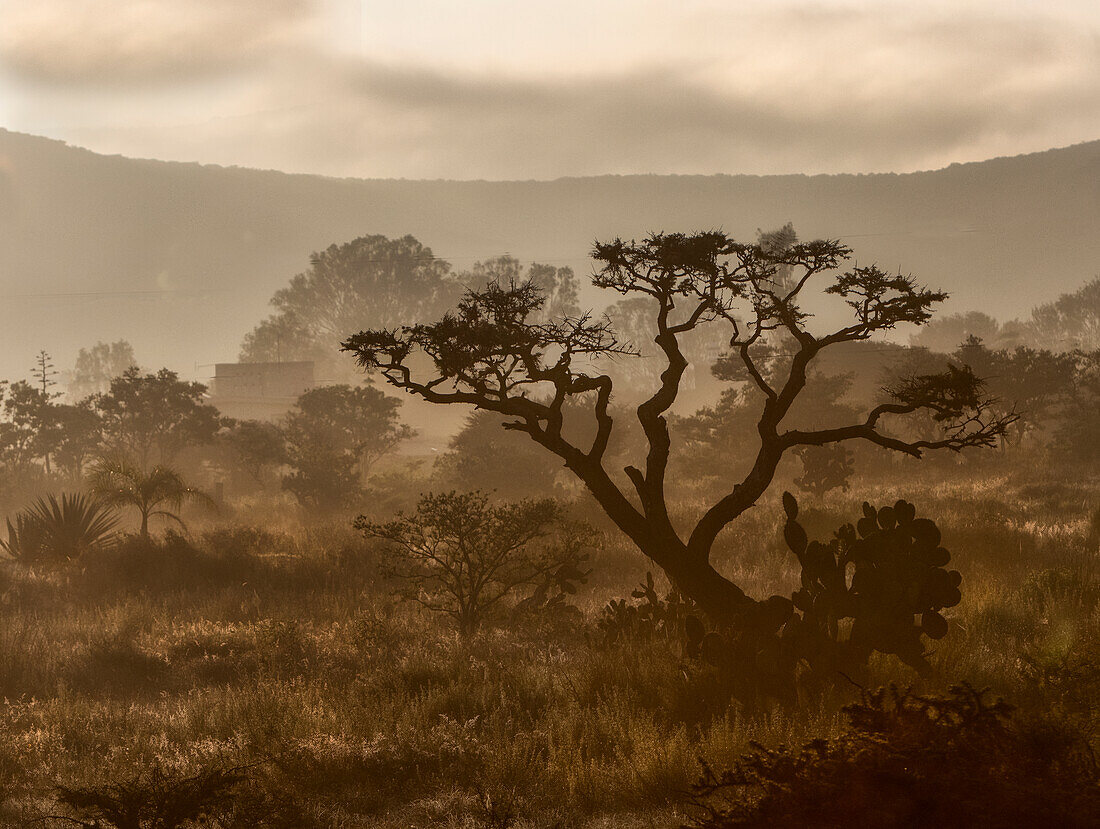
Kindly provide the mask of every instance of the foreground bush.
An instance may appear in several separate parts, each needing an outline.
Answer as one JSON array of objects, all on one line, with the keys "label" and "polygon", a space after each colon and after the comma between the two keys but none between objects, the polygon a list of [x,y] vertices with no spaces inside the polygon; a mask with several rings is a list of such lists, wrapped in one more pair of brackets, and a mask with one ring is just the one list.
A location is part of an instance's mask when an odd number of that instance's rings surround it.
[{"label": "foreground bush", "polygon": [[771,750],[757,744],[729,770],[717,773],[705,764],[702,778],[692,787],[701,816],[694,825],[707,828],[792,826],[807,827],[891,826],[948,828],[1041,826],[1100,827],[1100,773],[1091,751],[1077,736],[1045,727],[1022,727],[1011,720],[1012,707],[1003,702],[986,702],[985,695],[966,684],[952,688],[948,697],[922,696],[892,687],[863,695],[861,702],[845,707],[851,728],[835,740],[817,739],[799,750]]},{"label": "foreground bush", "polygon": [[244,829],[306,827],[309,823],[291,798],[266,791],[254,768],[205,768],[193,774],[174,772],[155,765],[140,774],[123,781],[88,787],[58,787],[57,804],[69,814],[48,816],[46,820],[57,820],[91,829],[188,829],[199,826],[214,829]]},{"label": "foreground bush", "polygon": [[106,549],[118,539],[114,530],[118,523],[117,515],[107,506],[85,494],[76,493],[40,498],[30,507],[17,514],[14,522],[7,520],[7,540],[0,540],[0,547],[13,558],[25,564],[57,563],[78,559],[91,552]]},{"label": "foreground bush", "polygon": [[360,515],[354,524],[365,536],[387,542],[390,574],[401,583],[404,597],[452,618],[463,635],[468,636],[477,631],[487,617],[524,589],[531,594],[524,599],[525,607],[561,602],[564,594],[574,594],[588,573],[578,569],[587,558],[586,549],[592,529],[566,523],[560,505],[551,499],[491,504],[487,494],[477,491],[466,493],[425,494],[412,514],[399,513],[395,521],[375,523]]}]

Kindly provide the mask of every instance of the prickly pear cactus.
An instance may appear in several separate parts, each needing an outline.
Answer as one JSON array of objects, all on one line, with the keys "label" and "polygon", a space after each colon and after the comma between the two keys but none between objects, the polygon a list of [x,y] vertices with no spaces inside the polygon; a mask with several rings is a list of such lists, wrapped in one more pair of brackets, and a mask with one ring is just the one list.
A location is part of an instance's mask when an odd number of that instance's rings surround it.
[{"label": "prickly pear cactus", "polygon": [[598,623],[608,641],[614,641],[624,638],[661,635],[675,637],[683,628],[686,617],[699,624],[698,620],[689,615],[694,611],[694,605],[673,588],[668,591],[664,599],[660,598],[652,572],[647,572],[645,581],[632,591],[631,596],[636,601],[632,604],[625,599],[611,600],[604,608]]},{"label": "prickly pear cactus", "polygon": [[[784,493],[783,502],[787,517],[784,538],[802,566],[801,589],[792,594],[792,601],[802,615],[789,620],[782,634],[812,666],[825,668],[864,663],[873,651],[893,654],[923,673],[929,670],[921,635],[937,640],[948,633],[948,623],[940,611],[960,603],[960,573],[945,569],[951,554],[940,545],[941,532],[931,519],[917,518],[913,505],[903,500],[877,510],[865,502],[859,522],[842,526],[828,543],[810,541],[804,528],[798,523],[798,505],[791,493]],[[846,639],[843,635],[846,620],[852,620]]]}]

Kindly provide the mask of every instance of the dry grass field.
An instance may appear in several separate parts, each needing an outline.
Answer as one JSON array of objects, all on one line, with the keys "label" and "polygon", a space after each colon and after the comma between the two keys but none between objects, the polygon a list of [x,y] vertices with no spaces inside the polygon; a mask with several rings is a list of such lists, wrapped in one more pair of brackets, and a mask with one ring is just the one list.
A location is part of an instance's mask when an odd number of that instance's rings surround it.
[{"label": "dry grass field", "polygon": [[[0,577],[0,692],[3,696],[0,789],[5,826],[85,826],[546,827],[678,826],[693,817],[687,794],[700,774],[700,759],[721,769],[756,742],[772,747],[793,746],[843,730],[841,708],[859,692],[845,681],[792,707],[732,703],[712,674],[686,657],[676,632],[610,633],[599,617],[608,599],[626,597],[647,571],[645,560],[608,531],[591,558],[592,574],[571,605],[551,612],[504,616],[469,639],[459,637],[445,619],[398,599],[378,566],[377,547],[342,522],[275,532],[250,525],[241,511],[235,524],[144,543],[137,539],[68,567],[32,569],[6,562]],[[907,475],[903,483],[857,480],[850,494],[829,494],[819,504],[803,498],[805,525],[815,538],[858,516],[861,500],[887,504],[902,495],[938,521],[963,581],[963,603],[949,612],[950,630],[930,655],[936,674],[916,687],[931,693],[963,680],[1012,702],[1019,722],[1054,725],[1096,745],[1100,688],[1100,576],[1097,571],[1099,479],[1070,479],[1047,470],[1014,470],[995,463],[946,477],[933,467]],[[781,541],[782,511],[775,492],[724,534],[718,564],[758,597],[797,588],[796,563]],[[113,823],[87,805],[104,794],[116,802],[162,803],[162,822]],[[873,685],[918,683],[911,669],[879,655],[866,678]],[[172,822],[173,798],[210,804],[194,823]]]}]

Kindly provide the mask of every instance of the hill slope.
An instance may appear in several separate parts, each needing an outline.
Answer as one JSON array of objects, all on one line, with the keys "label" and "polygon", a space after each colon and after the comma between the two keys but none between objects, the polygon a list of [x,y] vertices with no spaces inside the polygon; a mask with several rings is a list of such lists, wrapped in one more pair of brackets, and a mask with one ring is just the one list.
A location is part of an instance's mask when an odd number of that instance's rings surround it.
[{"label": "hill slope", "polygon": [[905,269],[928,284],[952,291],[952,310],[978,309],[1009,318],[1078,285],[1100,271],[1100,142],[906,175],[772,176],[641,176],[564,179],[547,182],[485,182],[349,180],[102,156],[55,141],[0,130],[0,277],[6,309],[0,377],[23,377],[37,349],[50,349],[60,367],[70,366],[76,349],[101,340],[128,338],[145,365],[168,365],[198,379],[210,374],[204,364],[235,359],[241,336],[266,314],[271,292],[307,266],[310,252],[363,234],[414,235],[458,268],[506,251],[525,260],[551,261],[587,270],[586,253],[594,237],[638,236],[652,230],[689,230],[720,226],[739,238],[792,221],[802,238],[843,237],[864,261]]}]

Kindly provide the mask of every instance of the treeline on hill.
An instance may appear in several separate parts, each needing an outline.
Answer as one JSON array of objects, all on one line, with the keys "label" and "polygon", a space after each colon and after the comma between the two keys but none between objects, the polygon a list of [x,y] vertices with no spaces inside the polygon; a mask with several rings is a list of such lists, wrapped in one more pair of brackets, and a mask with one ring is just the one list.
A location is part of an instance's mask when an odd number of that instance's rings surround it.
[{"label": "treeline on hill", "polygon": [[[578,497],[586,486],[519,428],[502,428],[512,418],[491,406],[479,406],[428,467],[421,458],[378,466],[415,433],[400,417],[400,400],[355,377],[333,343],[358,327],[433,319],[460,301],[464,285],[494,285],[530,291],[521,324],[546,340],[566,320],[575,326],[571,335],[611,338],[584,353],[590,375],[609,374],[616,386],[605,407],[617,427],[600,450],[611,477],[625,482],[622,470],[646,452],[647,432],[631,411],[660,383],[666,362],[653,342],[652,294],[610,279],[602,285],[623,296],[599,315],[581,311],[580,286],[571,270],[499,257],[457,274],[416,240],[367,236],[313,255],[310,267],[271,299],[276,312],[245,338],[241,360],[315,359],[323,375],[350,379],[308,390],[280,422],[233,421],[206,404],[203,385],[182,381],[169,369],[143,373],[125,341],[81,350],[63,396],[56,392],[58,373],[43,350],[29,379],[4,384],[0,436],[0,500],[9,516],[39,497],[97,486],[120,506],[129,498],[144,530],[151,514],[176,522],[183,501],[201,502],[293,498],[306,516],[358,510],[369,492],[378,516],[413,505],[418,491],[480,490],[508,497]],[[805,367],[805,383],[783,415],[786,428],[818,432],[842,427],[902,393],[913,378],[974,375],[973,403],[1014,412],[996,441],[997,452],[966,457],[971,464],[1018,460],[1090,467],[1100,456],[1100,278],[1036,311],[1030,320],[1000,324],[979,313],[920,320],[910,348],[847,335]],[[685,496],[752,469],[758,448],[753,435],[771,384],[779,384],[798,351],[798,339],[777,336],[778,322],[755,334],[750,364],[718,325],[691,324],[676,333],[683,363],[667,416],[677,451],[669,454],[662,485]],[[790,474],[794,485],[813,498],[848,486],[853,474],[894,473],[897,462],[872,441],[826,441],[793,447],[801,469]],[[800,262],[787,253],[806,248],[790,226],[757,236],[757,250],[772,257],[770,284],[790,289]],[[892,425],[894,439],[933,442],[953,413],[923,404]],[[569,394],[558,402],[562,434],[580,445],[596,437],[599,427],[581,396]],[[166,493],[140,494],[153,470],[176,478]],[[960,460],[950,452],[928,462],[954,464]],[[696,393],[712,401],[691,410]],[[445,316],[452,326],[479,324]]]},{"label": "treeline on hill", "polygon": [[[895,494],[919,478],[914,458],[944,475],[1053,467],[1087,478],[1100,456],[1100,279],[1034,313],[1030,321],[1001,325],[977,314],[934,320],[944,294],[874,267],[846,266],[852,252],[836,241],[800,242],[789,225],[743,245],[718,232],[596,243],[594,284],[621,297],[601,314],[585,312],[573,271],[499,257],[458,274],[413,238],[364,237],[324,250],[272,300],[276,312],[244,339],[241,360],[314,360],[333,382],[306,391],[278,422],[226,419],[172,370],[142,371],[124,342],[81,351],[63,398],[48,354],[41,352],[30,380],[5,383],[0,428],[0,494],[7,517],[8,614],[24,612],[53,589],[81,613],[130,585],[152,609],[225,606],[231,632],[196,629],[155,655],[125,626],[49,676],[22,660],[0,676],[5,694],[64,698],[70,687],[124,696],[141,690],[259,683],[290,707],[361,731],[358,705],[405,728],[335,752],[269,723],[246,723],[252,744],[219,763],[199,755],[96,784],[65,779],[47,798],[56,820],[104,826],[326,826],[319,816],[359,774],[372,789],[340,807],[365,813],[402,800],[393,775],[451,792],[485,826],[572,820],[507,783],[520,768],[580,814],[612,801],[682,803],[702,743],[709,758],[691,792],[700,826],[829,825],[935,814],[938,825],[1007,826],[1021,814],[1057,814],[1062,825],[1093,825],[1099,778],[1089,745],[1095,721],[1068,687],[1099,688],[1091,656],[1071,663],[1022,643],[1053,641],[990,599],[988,614],[959,610],[968,589],[967,548],[945,549],[942,517]],[[1067,722],[1034,724],[964,684],[938,696],[975,659],[949,639],[1019,653],[1020,693],[1059,701]],[[835,709],[859,685],[847,732],[834,728],[801,751],[751,746],[729,734],[773,713]],[[379,380],[431,403],[475,406],[445,452],[432,459],[398,453],[414,433]],[[1072,641],[1088,639],[1100,589],[1063,568],[1025,579],[1027,608],[1074,607]],[[1022,539],[992,517],[977,529],[955,517],[951,528],[974,549],[1019,542],[1015,567],[1028,567]],[[803,294],[817,288],[849,316],[816,320],[802,308]],[[924,684],[929,693],[865,690],[883,676]],[[919,326],[910,347],[870,340],[905,323]],[[623,577],[642,566],[668,578],[667,590],[651,575],[623,599]],[[0,795],[19,799],[21,763],[0,752],[13,771]],[[968,808],[926,804],[938,792],[966,792]],[[624,771],[657,745],[662,771]],[[222,526],[190,534],[187,506]],[[984,753],[999,753],[998,775],[978,776]],[[388,609],[348,622],[365,598]],[[1075,545],[1096,548],[1098,516]],[[134,679],[134,688],[117,687],[102,665]],[[356,377],[339,341],[373,377]],[[843,805],[812,821],[821,798]],[[924,482],[920,491],[942,509],[946,501]],[[999,565],[989,552],[984,590]],[[234,639],[259,624],[256,643]],[[559,662],[586,684],[557,676]],[[254,645],[240,671],[229,664]],[[582,593],[601,597],[583,612]],[[768,501],[776,515],[751,511]]]}]

